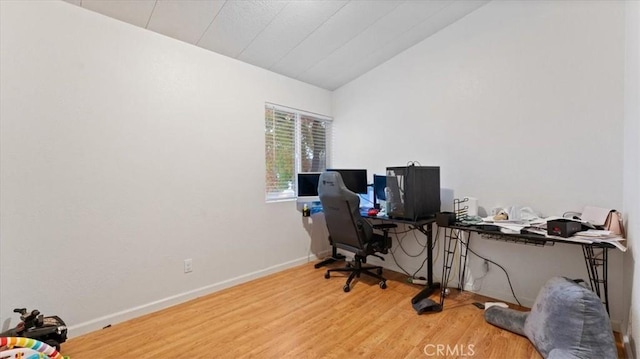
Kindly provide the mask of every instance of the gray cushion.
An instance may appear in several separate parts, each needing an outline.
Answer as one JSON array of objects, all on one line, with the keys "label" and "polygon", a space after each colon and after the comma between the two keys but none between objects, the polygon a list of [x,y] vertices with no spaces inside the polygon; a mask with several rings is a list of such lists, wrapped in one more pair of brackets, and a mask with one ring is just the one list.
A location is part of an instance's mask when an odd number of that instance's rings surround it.
[{"label": "gray cushion", "polygon": [[490,308],[485,311],[485,319],[490,323],[513,332],[526,335],[544,358],[617,358],[617,352],[609,318],[604,306],[595,293],[569,279],[561,277],[554,277],[545,284],[539,293],[529,314],[524,316],[513,310],[495,307]]},{"label": "gray cushion", "polygon": [[501,328],[524,336],[524,324],[529,312],[523,312],[497,306],[493,306],[485,310],[484,316],[486,321]]}]

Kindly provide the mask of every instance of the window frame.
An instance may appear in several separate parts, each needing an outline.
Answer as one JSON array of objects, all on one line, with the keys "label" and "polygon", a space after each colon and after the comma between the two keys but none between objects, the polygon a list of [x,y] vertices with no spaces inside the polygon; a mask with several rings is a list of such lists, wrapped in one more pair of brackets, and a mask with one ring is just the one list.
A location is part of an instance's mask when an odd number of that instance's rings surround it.
[{"label": "window frame", "polygon": [[[267,102],[265,102],[265,129],[266,131],[267,111],[280,111],[284,113],[290,113],[295,115],[294,120],[294,160],[292,184],[292,189],[294,193],[292,195],[276,194],[278,192],[268,192],[269,184],[265,177],[265,202],[271,203],[297,200],[297,175],[301,172],[303,159],[301,154],[302,150],[302,118],[305,117],[325,123],[325,130],[324,135],[325,139],[324,148],[325,152],[324,159],[324,167],[317,172],[323,171],[327,168],[330,168],[333,124],[333,119],[332,117],[311,112],[285,106]],[[265,157],[265,175],[269,173]],[[267,147],[266,138],[265,138],[265,155]]]}]

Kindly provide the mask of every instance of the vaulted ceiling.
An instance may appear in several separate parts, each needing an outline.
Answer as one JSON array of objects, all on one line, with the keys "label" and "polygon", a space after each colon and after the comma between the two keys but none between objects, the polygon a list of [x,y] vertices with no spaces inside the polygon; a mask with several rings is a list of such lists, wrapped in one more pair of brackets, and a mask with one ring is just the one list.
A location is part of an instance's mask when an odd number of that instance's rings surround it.
[{"label": "vaulted ceiling", "polygon": [[64,0],[81,7],[239,60],[293,78],[330,90],[338,88],[484,5],[489,0],[349,0],[105,0]]}]

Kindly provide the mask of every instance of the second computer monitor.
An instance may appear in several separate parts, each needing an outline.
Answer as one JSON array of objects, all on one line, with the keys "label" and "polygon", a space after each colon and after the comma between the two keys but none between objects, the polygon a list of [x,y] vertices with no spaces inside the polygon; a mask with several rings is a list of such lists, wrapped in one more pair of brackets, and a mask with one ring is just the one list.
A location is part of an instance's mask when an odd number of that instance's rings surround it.
[{"label": "second computer monitor", "polygon": [[362,194],[368,194],[367,181],[367,169],[327,169],[327,171],[334,171],[340,173],[343,181],[346,187],[351,191],[355,193]]},{"label": "second computer monitor", "polygon": [[387,179],[386,175],[375,175],[374,173],[373,180],[373,187],[374,193],[376,200],[380,200],[385,201],[386,199],[385,189],[386,187],[386,179]]},{"label": "second computer monitor", "polygon": [[320,173],[314,172],[298,173],[298,182],[297,184],[298,188],[298,197],[314,197],[318,196],[318,186]]}]

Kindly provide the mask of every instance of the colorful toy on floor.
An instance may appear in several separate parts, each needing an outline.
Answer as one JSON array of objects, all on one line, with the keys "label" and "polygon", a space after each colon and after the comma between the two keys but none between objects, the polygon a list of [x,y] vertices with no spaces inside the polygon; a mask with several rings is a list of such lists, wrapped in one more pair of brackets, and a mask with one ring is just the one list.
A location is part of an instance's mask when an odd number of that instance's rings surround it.
[{"label": "colorful toy on floor", "polygon": [[0,337],[0,358],[17,359],[42,359],[47,358],[60,359],[69,358],[67,357],[63,357],[55,348],[35,339],[20,337]]}]

